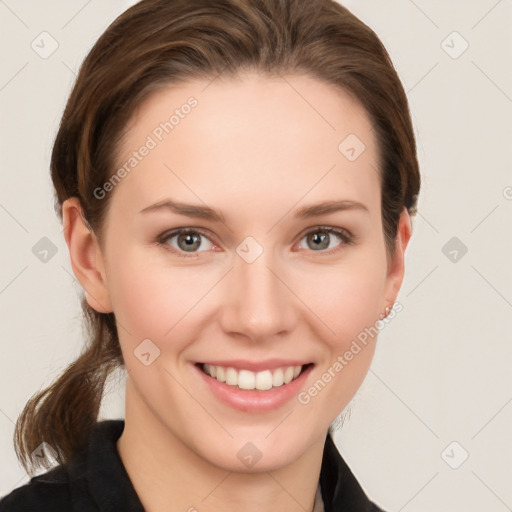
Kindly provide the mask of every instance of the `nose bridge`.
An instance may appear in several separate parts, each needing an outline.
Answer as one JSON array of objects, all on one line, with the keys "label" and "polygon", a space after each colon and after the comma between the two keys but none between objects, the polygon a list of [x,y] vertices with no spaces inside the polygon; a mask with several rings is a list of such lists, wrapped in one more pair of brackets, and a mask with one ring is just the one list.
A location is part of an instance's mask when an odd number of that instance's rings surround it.
[{"label": "nose bridge", "polygon": [[231,273],[228,293],[229,297],[224,304],[223,318],[224,328],[227,332],[237,332],[245,335],[255,340],[281,333],[291,329],[295,316],[293,312],[294,306],[293,297],[276,275],[279,275],[271,251],[263,251],[256,259],[244,258],[243,253],[236,256],[234,267]]}]

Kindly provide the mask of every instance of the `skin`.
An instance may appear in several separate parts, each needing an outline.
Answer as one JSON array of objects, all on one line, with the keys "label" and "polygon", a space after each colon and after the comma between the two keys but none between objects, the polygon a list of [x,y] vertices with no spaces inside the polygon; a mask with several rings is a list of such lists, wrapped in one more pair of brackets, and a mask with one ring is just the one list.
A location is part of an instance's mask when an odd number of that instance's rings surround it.
[{"label": "skin", "polygon": [[[77,198],[68,199],[63,206],[65,230],[73,271],[85,289],[90,306],[99,311],[115,313],[127,372],[125,429],[117,445],[123,463],[146,510],[254,511],[267,510],[295,511],[312,510],[320,470],[324,439],[330,424],[356,393],[369,369],[376,343],[376,337],[305,406],[294,398],[276,410],[257,414],[232,408],[218,400],[205,385],[192,364],[204,360],[296,358],[316,364],[302,389],[307,390],[349,347],[358,334],[379,319],[387,306],[394,304],[404,276],[404,253],[411,235],[410,219],[405,208],[400,216],[395,256],[388,259],[383,236],[377,146],[366,111],[349,94],[308,76],[265,77],[253,72],[231,78],[187,82],[155,92],[135,112],[118,155],[119,166],[174,109],[194,95],[199,104],[113,189],[101,243],[83,222]],[[140,210],[166,198],[210,207],[222,212],[225,223],[179,215],[169,210],[140,214]],[[178,227],[202,228],[209,235],[191,257],[180,257],[176,237],[167,240],[167,248],[154,242],[159,235]],[[295,210],[324,200],[360,201],[367,209],[344,210],[305,219],[294,218]],[[331,234],[329,249],[317,250],[306,235],[308,231],[321,232],[320,225],[348,230],[356,239],[351,245]],[[353,163],[337,149],[341,141],[353,132],[367,147]],[[236,247],[249,235],[263,247],[261,256],[249,264],[237,254]],[[150,339],[161,350],[159,357],[146,367],[133,353],[143,339]],[[244,466],[236,454],[248,441],[254,444],[263,456],[251,469]]]}]

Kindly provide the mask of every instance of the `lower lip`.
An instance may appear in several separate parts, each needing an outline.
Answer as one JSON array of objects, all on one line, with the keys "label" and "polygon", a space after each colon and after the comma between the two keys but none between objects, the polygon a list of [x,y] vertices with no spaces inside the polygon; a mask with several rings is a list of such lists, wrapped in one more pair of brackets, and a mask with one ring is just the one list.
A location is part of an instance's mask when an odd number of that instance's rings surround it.
[{"label": "lower lip", "polygon": [[201,376],[215,396],[225,403],[236,409],[246,412],[260,412],[271,411],[279,408],[297,395],[304,383],[313,367],[313,365],[308,366],[298,377],[289,383],[266,391],[252,390],[243,390],[237,387],[228,385],[217,380],[206,374],[198,365],[194,365],[196,370]]}]

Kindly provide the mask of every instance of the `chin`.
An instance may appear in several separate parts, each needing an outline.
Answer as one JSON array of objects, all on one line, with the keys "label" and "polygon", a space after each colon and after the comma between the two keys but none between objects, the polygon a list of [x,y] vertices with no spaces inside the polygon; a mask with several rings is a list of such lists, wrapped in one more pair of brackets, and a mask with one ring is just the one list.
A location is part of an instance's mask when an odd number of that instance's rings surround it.
[{"label": "chin", "polygon": [[297,437],[286,429],[279,434],[269,433],[272,429],[257,430],[244,428],[244,435],[239,434],[227,440],[225,435],[222,443],[218,438],[214,439],[210,445],[206,439],[207,446],[199,447],[199,455],[214,465],[226,471],[241,473],[258,473],[278,470],[291,464],[301,456],[308,446],[304,431]]}]

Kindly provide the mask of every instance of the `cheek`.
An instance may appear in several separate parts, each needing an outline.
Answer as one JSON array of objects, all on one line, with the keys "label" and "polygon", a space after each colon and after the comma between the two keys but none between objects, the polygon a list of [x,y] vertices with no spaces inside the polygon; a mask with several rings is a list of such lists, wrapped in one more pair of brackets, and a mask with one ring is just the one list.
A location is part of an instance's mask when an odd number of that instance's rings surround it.
[{"label": "cheek", "polygon": [[161,258],[152,264],[146,253],[134,251],[126,253],[119,265],[109,273],[109,290],[114,311],[118,322],[127,329],[120,334],[125,342],[130,339],[130,344],[138,343],[145,338],[153,339],[160,347],[164,341],[172,339],[174,349],[181,350],[180,339],[173,336],[183,322],[187,323],[187,317],[195,308],[211,286],[212,276],[197,267],[183,268],[185,267],[174,268],[170,265],[166,265]]},{"label": "cheek", "polygon": [[362,257],[357,261],[348,261],[344,266],[319,268],[309,277],[303,278],[300,287],[302,291],[302,297],[309,308],[328,326],[330,334],[324,335],[324,339],[334,350],[341,350],[362,332],[366,328],[372,326],[378,320],[382,299],[385,268],[382,263],[374,259],[370,261]]},{"label": "cheek", "polygon": [[321,329],[322,355],[317,374],[315,378],[298,398],[300,403],[317,409],[320,415],[327,414],[332,421],[350,401],[362,383],[367,373],[373,357],[378,331],[378,325],[385,273],[385,265],[375,258],[371,259],[362,257],[349,262],[342,267],[325,269],[316,272],[315,279],[305,280],[302,285],[302,296],[307,304],[329,329]]}]

